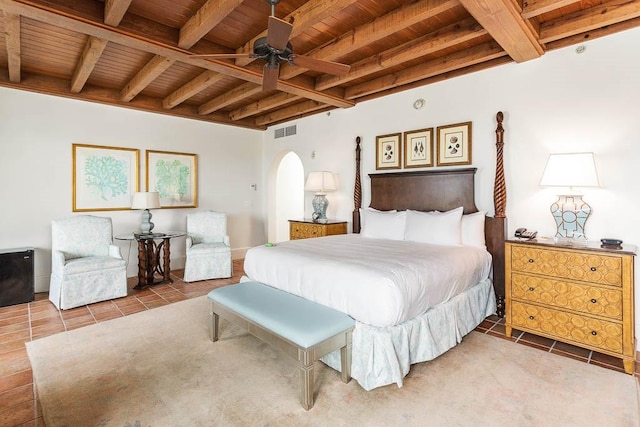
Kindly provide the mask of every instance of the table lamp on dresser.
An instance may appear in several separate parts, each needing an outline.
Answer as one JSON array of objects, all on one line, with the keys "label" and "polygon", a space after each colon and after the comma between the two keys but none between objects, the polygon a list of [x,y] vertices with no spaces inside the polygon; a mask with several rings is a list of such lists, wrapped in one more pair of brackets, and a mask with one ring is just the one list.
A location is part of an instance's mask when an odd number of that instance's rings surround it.
[{"label": "table lamp on dresser", "polygon": [[587,220],[591,212],[591,207],[582,199],[583,195],[573,188],[578,187],[599,187],[600,185],[593,153],[563,153],[561,154],[550,154],[540,184],[542,186],[565,187],[563,191],[558,194],[558,200],[552,204],[550,209],[557,227],[556,239],[565,240],[571,240],[575,239],[586,240],[584,229]]},{"label": "table lamp on dresser", "polygon": [[312,220],[321,222],[327,220],[326,211],[329,203],[326,197],[326,192],[332,191],[336,191],[336,185],[332,172],[326,171],[315,171],[309,173],[306,181],[305,188],[306,191],[312,191],[316,192],[312,204],[314,211]]}]

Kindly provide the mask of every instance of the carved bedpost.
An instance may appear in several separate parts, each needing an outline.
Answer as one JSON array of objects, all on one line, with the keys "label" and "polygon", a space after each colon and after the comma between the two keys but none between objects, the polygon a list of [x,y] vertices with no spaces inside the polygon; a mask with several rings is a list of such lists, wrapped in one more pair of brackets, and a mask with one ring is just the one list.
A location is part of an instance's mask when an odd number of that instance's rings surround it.
[{"label": "carved bedpost", "polygon": [[360,233],[360,220],[359,209],[361,208],[362,200],[361,178],[360,177],[361,149],[360,145],[361,139],[358,135],[356,138],[356,170],[355,175],[354,198],[354,210],[352,216],[353,221],[352,228],[353,233]]},{"label": "carved bedpost", "polygon": [[496,147],[497,151],[495,180],[494,185],[494,208],[495,212],[493,220],[490,222],[492,241],[487,243],[493,257],[493,275],[494,289],[496,294],[497,310],[498,316],[503,317],[505,312],[505,242],[507,234],[507,229],[506,206],[507,196],[503,163],[504,129],[502,125],[504,117],[502,112],[498,112],[496,116],[497,125],[496,132]]},{"label": "carved bedpost", "polygon": [[506,212],[505,214],[507,197],[504,173],[503,160],[504,134],[504,129],[502,125],[503,119],[504,117],[502,112],[498,112],[496,116],[497,123],[496,136],[497,157],[496,160],[496,171],[494,187],[494,198],[495,218],[506,218]]}]

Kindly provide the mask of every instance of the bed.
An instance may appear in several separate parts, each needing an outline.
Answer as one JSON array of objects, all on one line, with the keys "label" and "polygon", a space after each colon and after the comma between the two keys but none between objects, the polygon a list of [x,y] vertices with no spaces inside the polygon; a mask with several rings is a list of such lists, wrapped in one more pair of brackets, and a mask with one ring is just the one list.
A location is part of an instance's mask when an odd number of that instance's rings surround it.
[{"label": "bed", "polygon": [[[366,390],[395,383],[400,387],[412,364],[432,360],[456,345],[490,314],[502,315],[504,307],[504,256],[506,192],[502,162],[503,136],[503,114],[497,113],[496,145],[497,149],[493,217],[479,213],[474,200],[475,168],[371,174],[371,202],[368,208],[362,209],[360,174],[360,140],[356,139],[356,175],[354,195],[353,234],[283,242],[273,247],[262,246],[250,249],[245,256],[245,273],[248,279],[261,282],[345,312],[357,321],[353,335],[352,376]],[[467,241],[460,245],[449,244],[448,224],[455,224],[456,217],[459,225],[466,220],[466,232],[458,233]],[[416,237],[424,224],[437,224],[441,240],[432,241]],[[339,351],[323,357],[322,362],[340,371]],[[402,222],[402,236],[395,228],[391,219]],[[384,220],[377,233],[371,234],[377,220]],[[484,228],[484,236],[478,237],[478,226]]]}]

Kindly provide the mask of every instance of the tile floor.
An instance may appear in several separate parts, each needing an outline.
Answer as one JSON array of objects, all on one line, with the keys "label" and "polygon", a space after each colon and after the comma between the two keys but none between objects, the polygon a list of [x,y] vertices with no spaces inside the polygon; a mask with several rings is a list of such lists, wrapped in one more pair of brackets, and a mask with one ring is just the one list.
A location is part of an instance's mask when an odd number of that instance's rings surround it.
[{"label": "tile floor", "polygon": [[[243,273],[242,260],[234,260],[234,277],[227,279],[211,280],[192,283],[182,282],[182,269],[172,272],[173,283],[154,286],[143,290],[134,290],[137,278],[129,279],[129,296],[120,299],[97,303],[64,311],[58,311],[47,299],[47,294],[37,294],[35,302],[0,308],[0,426],[45,426],[37,398],[30,365],[25,346],[25,342],[50,335],[169,304],[174,302],[205,295],[212,289],[238,282]],[[510,339],[515,342],[617,371],[623,371],[622,363],[619,359],[533,335],[514,331],[514,336]],[[478,326],[477,331],[505,339],[504,320],[495,316],[491,316]]]}]

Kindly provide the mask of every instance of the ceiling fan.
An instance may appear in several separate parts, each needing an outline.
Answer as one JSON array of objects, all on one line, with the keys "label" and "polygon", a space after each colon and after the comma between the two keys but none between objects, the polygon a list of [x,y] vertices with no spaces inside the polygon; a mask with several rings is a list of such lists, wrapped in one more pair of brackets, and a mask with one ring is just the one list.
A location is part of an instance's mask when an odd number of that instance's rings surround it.
[{"label": "ceiling fan", "polygon": [[266,62],[263,69],[263,90],[276,90],[279,74],[280,64],[285,63],[332,75],[346,75],[350,69],[349,65],[294,54],[289,38],[293,28],[292,24],[275,17],[275,6],[281,0],[266,0],[271,6],[271,15],[268,22],[267,36],[258,38],[253,44],[253,53],[233,54],[203,54],[191,55],[191,57],[202,57],[219,59],[238,58],[251,58],[260,59]]}]

